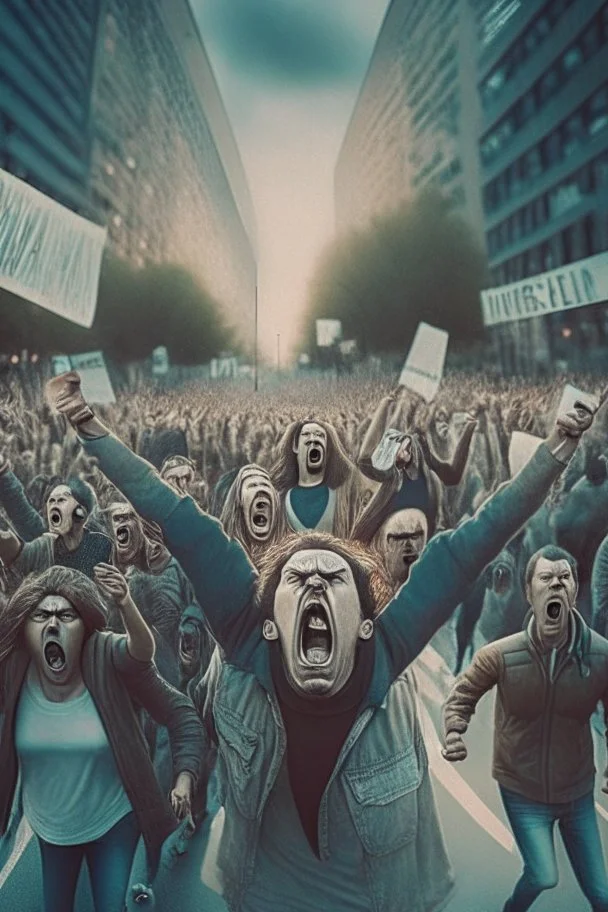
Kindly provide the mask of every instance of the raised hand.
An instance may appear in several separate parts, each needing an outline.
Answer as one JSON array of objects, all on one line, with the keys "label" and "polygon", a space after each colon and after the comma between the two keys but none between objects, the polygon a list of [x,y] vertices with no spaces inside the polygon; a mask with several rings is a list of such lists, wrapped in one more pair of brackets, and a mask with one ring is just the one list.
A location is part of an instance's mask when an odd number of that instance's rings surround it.
[{"label": "raised hand", "polygon": [[81,388],[81,377],[76,371],[71,371],[53,378],[46,383],[46,397],[49,405],[68,419],[73,425],[77,425],[93,417],[93,412],[84,397]]},{"label": "raised hand", "polygon": [[115,566],[101,562],[94,567],[94,575],[95,581],[104,595],[122,609],[128,601],[130,597],[127,581],[122,573]]},{"label": "raised hand", "polygon": [[468,752],[461,734],[455,731],[451,731],[447,733],[445,740],[445,746],[442,751],[442,755],[448,762],[457,762],[462,761],[467,758]]}]

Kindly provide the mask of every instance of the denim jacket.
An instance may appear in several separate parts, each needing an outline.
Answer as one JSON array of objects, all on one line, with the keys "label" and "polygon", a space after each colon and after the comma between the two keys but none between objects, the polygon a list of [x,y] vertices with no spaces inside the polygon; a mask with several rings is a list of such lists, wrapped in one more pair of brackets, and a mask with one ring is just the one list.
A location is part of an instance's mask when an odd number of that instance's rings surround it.
[{"label": "denim jacket", "polygon": [[[377,912],[432,912],[445,899],[451,880],[434,808],[423,744],[413,698],[407,695],[408,684],[402,675],[461,600],[481,571],[540,505],[563,467],[542,444],[521,472],[493,494],[471,519],[433,538],[411,570],[409,578],[375,621],[375,659],[367,700],[348,737],[322,800],[319,817],[320,852],[327,852],[331,802],[337,776],[343,781],[353,823],[364,850],[368,880]],[[166,543],[187,574],[226,660],[215,694],[214,718],[220,745],[219,768],[227,819],[219,852],[229,906],[237,911],[253,867],[264,807],[278,774],[285,749],[285,734],[270,673],[269,645],[262,637],[262,618],[255,601],[256,573],[239,543],[226,537],[218,521],[203,513],[189,496],[181,496],[162,481],[152,467],[111,435],[84,442],[86,451],[97,458],[100,468],[144,517],[160,524]],[[431,854],[420,857],[417,846],[424,840]]]}]

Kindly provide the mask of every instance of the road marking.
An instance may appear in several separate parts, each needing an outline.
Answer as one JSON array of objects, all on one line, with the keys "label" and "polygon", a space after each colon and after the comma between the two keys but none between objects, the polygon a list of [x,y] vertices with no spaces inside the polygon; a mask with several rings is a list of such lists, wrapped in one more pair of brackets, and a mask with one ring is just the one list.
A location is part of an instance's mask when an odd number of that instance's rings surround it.
[{"label": "road marking", "polygon": [[434,725],[426,707],[421,702],[420,706],[426,745],[429,750],[429,763],[431,771],[435,777],[478,825],[484,829],[504,850],[510,853],[514,852],[515,844],[511,832],[485,804],[452,765],[441,756],[441,744]]}]

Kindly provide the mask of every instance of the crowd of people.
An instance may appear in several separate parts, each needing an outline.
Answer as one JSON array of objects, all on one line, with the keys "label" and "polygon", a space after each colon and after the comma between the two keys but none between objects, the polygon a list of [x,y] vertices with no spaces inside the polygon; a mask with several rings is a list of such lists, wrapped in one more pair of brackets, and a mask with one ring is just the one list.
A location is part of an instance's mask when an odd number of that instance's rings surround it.
[{"label": "crowd of people", "polygon": [[[36,407],[15,376],[0,387],[0,711],[5,719],[1,732],[0,834],[8,841],[23,813],[41,843],[45,912],[70,910],[82,860],[87,858],[97,912],[121,912],[136,841],[144,840],[152,880],[164,841],[182,818],[203,819],[209,777],[214,769],[224,818],[217,860],[224,898],[233,912],[347,912],[432,912],[448,898],[454,881],[434,800],[411,666],[431,639],[458,679],[446,705],[445,760],[465,758],[463,736],[479,696],[494,685],[507,688],[505,665],[534,642],[542,672],[556,688],[562,664],[570,675],[566,695],[576,691],[583,708],[555,738],[554,769],[568,781],[546,787],[544,769],[522,774],[517,750],[532,737],[521,721],[525,698],[503,712],[514,717],[512,741],[498,743],[494,772],[524,860],[524,874],[504,909],[525,911],[552,881],[551,863],[539,871],[526,837],[524,800],[550,806],[546,832],[559,817],[558,806],[583,798],[588,844],[579,840],[581,885],[594,910],[608,910],[608,889],[593,809],[589,722],[598,700],[608,696],[608,481],[608,412],[597,377],[567,378],[601,402],[597,412],[581,404],[558,415],[564,379],[538,384],[451,372],[431,404],[384,378],[294,379],[259,394],[222,382],[167,391],[152,388],[121,394],[114,405],[98,407],[86,400],[76,373],[52,379]],[[541,444],[520,472],[513,473],[512,434],[532,434]],[[567,743],[577,739],[579,754],[559,764]],[[524,687],[535,689],[534,665]]]}]

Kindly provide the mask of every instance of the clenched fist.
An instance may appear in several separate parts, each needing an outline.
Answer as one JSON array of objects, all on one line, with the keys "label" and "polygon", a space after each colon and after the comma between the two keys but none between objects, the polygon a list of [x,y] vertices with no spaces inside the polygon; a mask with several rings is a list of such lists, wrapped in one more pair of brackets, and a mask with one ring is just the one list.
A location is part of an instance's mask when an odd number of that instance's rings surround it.
[{"label": "clenched fist", "polygon": [[447,760],[451,762],[456,762],[461,761],[467,758],[467,749],[461,734],[455,731],[451,731],[447,733],[445,740],[445,746],[442,752],[442,756]]},{"label": "clenched fist", "polygon": [[46,383],[46,395],[49,405],[68,419],[75,426],[92,418],[94,413],[84,398],[81,388],[81,377],[76,371],[71,371],[53,378]]}]

